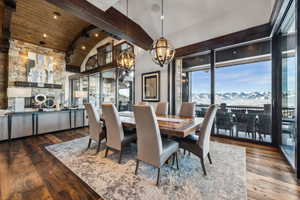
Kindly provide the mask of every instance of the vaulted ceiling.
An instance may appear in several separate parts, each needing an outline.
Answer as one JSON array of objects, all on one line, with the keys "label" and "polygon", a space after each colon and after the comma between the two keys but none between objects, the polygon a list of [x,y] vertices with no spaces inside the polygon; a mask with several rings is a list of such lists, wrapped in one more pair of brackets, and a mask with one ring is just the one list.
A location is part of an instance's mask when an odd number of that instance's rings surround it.
[{"label": "vaulted ceiling", "polygon": [[[177,48],[197,42],[199,42],[242,30],[269,22],[275,0],[184,0],[164,0],[165,31],[165,35],[173,44]],[[76,43],[76,48],[72,48],[72,43],[83,34],[82,30],[92,25],[68,12],[49,3],[45,0],[17,0],[17,8],[13,15],[11,24],[12,38],[39,45],[41,40],[46,43],[43,46],[67,52],[72,50],[74,54],[71,65],[79,66],[92,47],[108,35],[100,31],[97,38],[91,37]],[[161,31],[160,12],[161,0],[129,0],[129,17],[140,26],[154,39],[160,37]],[[126,0],[86,0],[102,10],[108,12],[113,7],[125,14]],[[53,12],[57,12],[61,15],[57,20],[53,19]],[[0,0],[0,12],[3,12],[3,0]],[[81,46],[86,46],[85,50],[80,49]],[[47,38],[43,38],[43,34],[47,34]],[[2,25],[2,18],[0,18],[0,25]]]},{"label": "vaulted ceiling", "polygon": [[[197,42],[203,41],[256,26],[267,23],[269,22],[275,0],[164,0],[165,35],[168,37],[176,48]],[[161,30],[160,14],[161,0],[129,0],[129,17],[142,26],[151,37],[155,39],[160,38]],[[120,0],[112,6],[125,13],[126,4],[126,0]]]}]

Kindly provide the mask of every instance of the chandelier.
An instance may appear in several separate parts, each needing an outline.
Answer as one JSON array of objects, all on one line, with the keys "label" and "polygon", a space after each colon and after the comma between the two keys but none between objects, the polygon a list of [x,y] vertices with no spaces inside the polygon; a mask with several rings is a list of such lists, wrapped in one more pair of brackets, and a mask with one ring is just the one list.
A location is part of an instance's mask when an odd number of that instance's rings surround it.
[{"label": "chandelier", "polygon": [[175,53],[175,49],[174,48],[166,38],[164,38],[164,23],[163,25],[164,19],[164,14],[163,9],[164,11],[163,4],[163,0],[161,2],[161,25],[162,31],[161,35],[162,35],[158,40],[154,41],[154,42],[150,51],[151,55],[152,55],[152,59],[154,62],[162,67],[170,63],[174,57]]},{"label": "chandelier", "polygon": [[[118,66],[128,72],[132,70],[135,64],[135,55],[132,49],[128,48],[127,49],[122,51],[119,55],[117,59],[117,62]],[[126,2],[126,13],[128,19],[128,0]],[[128,34],[128,25],[127,23],[126,30]]]},{"label": "chandelier", "polygon": [[128,71],[132,70],[135,64],[135,57],[134,53],[130,50],[127,49],[123,51],[119,54],[117,62],[118,66],[123,69],[127,71]]}]

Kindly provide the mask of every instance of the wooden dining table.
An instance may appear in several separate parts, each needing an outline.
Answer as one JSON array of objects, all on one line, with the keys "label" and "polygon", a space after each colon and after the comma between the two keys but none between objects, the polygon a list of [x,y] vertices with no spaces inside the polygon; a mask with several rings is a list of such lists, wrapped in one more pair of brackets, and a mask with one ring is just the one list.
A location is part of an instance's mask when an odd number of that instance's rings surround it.
[{"label": "wooden dining table", "polygon": [[[174,115],[157,115],[157,119],[159,127],[160,130],[162,134],[164,134],[181,138],[185,137],[191,134],[200,128],[204,118],[196,117],[185,117]],[[124,112],[119,112],[121,122],[124,127],[133,128],[137,127],[136,126],[136,125],[134,117],[133,112],[129,112],[128,111]]]}]

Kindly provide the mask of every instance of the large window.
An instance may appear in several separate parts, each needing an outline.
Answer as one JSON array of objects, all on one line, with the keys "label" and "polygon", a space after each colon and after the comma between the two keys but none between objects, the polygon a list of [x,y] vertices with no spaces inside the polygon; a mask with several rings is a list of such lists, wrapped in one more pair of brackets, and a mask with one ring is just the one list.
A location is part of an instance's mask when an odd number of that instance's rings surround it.
[{"label": "large window", "polygon": [[198,117],[203,117],[207,109],[211,102],[211,74],[209,61],[210,57],[208,53],[206,53],[192,57],[185,58],[182,63],[183,67],[182,78],[182,102],[196,102],[196,113]]},{"label": "large window", "polygon": [[215,70],[215,101],[220,107],[217,113],[216,122],[216,133],[233,137],[243,138],[267,142],[271,142],[271,97],[272,99],[271,90],[271,61],[267,60],[268,61],[261,61],[241,64],[218,67]]},{"label": "large window", "polygon": [[254,43],[220,49],[214,52],[215,64],[211,66],[210,61],[212,52],[193,56],[186,57],[182,59],[182,101],[196,102],[196,113],[198,117],[203,117],[208,106],[213,102],[219,106],[216,118],[214,134],[269,143],[273,141],[271,136],[272,120],[271,110],[272,99],[272,67],[270,59],[270,41],[264,40]]},{"label": "large window", "polygon": [[296,148],[297,132],[296,119],[297,97],[297,71],[296,50],[296,46],[297,42],[296,37],[296,25],[295,8],[293,3],[279,31],[281,51],[281,77],[281,99],[282,103],[281,118],[281,148],[292,165],[296,168]]}]

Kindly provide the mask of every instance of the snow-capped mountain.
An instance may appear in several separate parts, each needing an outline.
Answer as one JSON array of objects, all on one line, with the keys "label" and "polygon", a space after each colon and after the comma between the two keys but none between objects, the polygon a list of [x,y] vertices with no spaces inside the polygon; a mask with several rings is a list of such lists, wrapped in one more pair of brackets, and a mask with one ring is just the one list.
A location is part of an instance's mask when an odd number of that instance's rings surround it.
[{"label": "snow-capped mountain", "polygon": [[[270,104],[271,102],[271,92],[261,92],[256,91],[252,92],[236,92],[216,93],[215,99],[216,97],[216,103],[220,104],[221,103],[225,103],[229,105],[234,105],[255,106],[262,106],[265,104]],[[210,94],[208,93],[193,93],[192,96],[192,101],[196,102],[198,104],[210,104]]]}]

